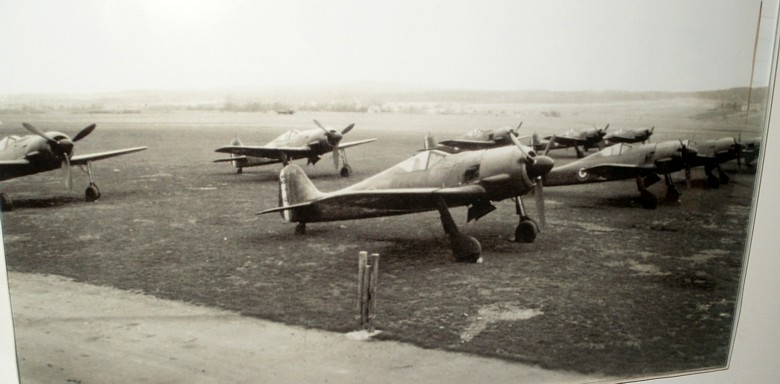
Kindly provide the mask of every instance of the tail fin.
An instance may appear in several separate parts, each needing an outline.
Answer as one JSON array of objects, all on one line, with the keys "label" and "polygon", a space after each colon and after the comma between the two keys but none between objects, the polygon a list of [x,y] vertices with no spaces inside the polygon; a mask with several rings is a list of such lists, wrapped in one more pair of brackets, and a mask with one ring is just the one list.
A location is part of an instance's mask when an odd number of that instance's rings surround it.
[{"label": "tail fin", "polygon": [[[299,166],[291,163],[283,168],[280,174],[279,195],[279,208],[288,207],[304,208],[310,202],[324,195],[314,185]],[[303,213],[298,209],[289,209],[279,211],[286,222],[299,222],[302,218]]]},{"label": "tail fin", "polygon": [[535,131],[532,135],[532,146],[534,149],[538,149],[539,146],[541,146],[541,141],[538,134]]},{"label": "tail fin", "polygon": [[[247,160],[245,156],[238,155],[230,153],[230,159],[239,159],[237,160],[231,161],[231,164],[234,168],[238,168],[240,172],[243,165],[246,164]],[[232,146],[244,146],[240,139],[235,135],[230,144]]]}]

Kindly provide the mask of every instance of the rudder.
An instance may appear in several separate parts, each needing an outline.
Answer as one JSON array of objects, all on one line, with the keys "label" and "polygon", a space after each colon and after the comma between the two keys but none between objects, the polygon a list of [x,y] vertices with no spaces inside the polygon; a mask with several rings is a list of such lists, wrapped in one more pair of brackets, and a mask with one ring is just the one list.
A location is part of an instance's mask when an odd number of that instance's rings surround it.
[{"label": "rudder", "polygon": [[[301,168],[300,166],[291,163],[283,168],[280,173],[279,184],[279,206],[284,207],[303,204],[314,200],[324,195],[314,185]],[[282,210],[280,212],[285,221],[292,222],[300,222],[300,213],[298,209]]]}]

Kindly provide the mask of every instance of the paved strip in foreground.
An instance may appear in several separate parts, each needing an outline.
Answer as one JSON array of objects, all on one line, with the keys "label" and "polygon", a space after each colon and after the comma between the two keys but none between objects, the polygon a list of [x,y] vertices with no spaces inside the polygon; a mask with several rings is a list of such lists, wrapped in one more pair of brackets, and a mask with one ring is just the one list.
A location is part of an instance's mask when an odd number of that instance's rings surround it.
[{"label": "paved strip in foreground", "polygon": [[79,283],[57,276],[11,273],[9,277],[21,379],[23,383],[251,383],[268,382],[301,383],[362,383],[368,380],[374,383],[438,382],[455,383],[489,382],[494,383],[583,383],[605,380],[601,377],[550,371],[532,366],[450,352],[427,350],[395,342],[370,342],[353,340],[344,334],[300,328],[242,316],[237,313],[164,300],[137,293]]}]

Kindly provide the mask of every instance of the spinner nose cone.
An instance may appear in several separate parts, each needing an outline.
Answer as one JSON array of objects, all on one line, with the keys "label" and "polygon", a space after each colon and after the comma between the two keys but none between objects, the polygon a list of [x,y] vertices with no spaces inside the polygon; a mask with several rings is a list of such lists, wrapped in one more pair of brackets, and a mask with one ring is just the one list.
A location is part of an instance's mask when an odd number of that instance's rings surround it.
[{"label": "spinner nose cone", "polygon": [[542,155],[534,157],[534,163],[528,167],[528,174],[529,178],[533,179],[537,177],[543,176],[550,172],[554,165],[554,160],[547,156]]}]

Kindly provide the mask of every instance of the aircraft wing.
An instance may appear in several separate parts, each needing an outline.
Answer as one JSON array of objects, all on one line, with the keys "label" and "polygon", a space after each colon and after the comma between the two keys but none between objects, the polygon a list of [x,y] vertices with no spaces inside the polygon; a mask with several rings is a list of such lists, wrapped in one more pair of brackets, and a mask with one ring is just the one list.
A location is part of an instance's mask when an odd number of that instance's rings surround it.
[{"label": "aircraft wing", "polygon": [[299,147],[276,147],[254,146],[233,146],[232,145],[221,147],[215,150],[216,152],[247,156],[277,159],[284,153],[294,153],[303,154],[311,152],[311,148],[307,146]]},{"label": "aircraft wing", "polygon": [[359,210],[366,212],[376,211],[404,213],[432,210],[437,208],[437,197],[442,197],[449,206],[463,205],[478,198],[482,197],[487,193],[481,185],[466,185],[447,188],[418,188],[350,191],[335,192],[314,200],[292,205],[267,209],[257,214],[263,214],[288,210],[297,208],[314,206],[322,211],[346,209]]},{"label": "aircraft wing", "polygon": [[439,142],[439,144],[448,146],[455,147],[467,150],[477,150],[491,148],[498,146],[494,141],[471,140],[455,139],[450,139]]},{"label": "aircraft wing", "polygon": [[350,142],[342,143],[339,144],[339,148],[343,148],[342,149],[351,147],[363,144],[372,142],[378,140],[375,138],[371,138],[373,139],[368,139]]},{"label": "aircraft wing", "polygon": [[[586,142],[583,140],[578,139],[569,137],[557,136],[555,138],[555,142],[557,145],[569,147],[571,146],[582,145]],[[553,136],[549,136],[544,138],[546,140],[550,140]]]},{"label": "aircraft wing", "polygon": [[21,176],[25,174],[29,174],[30,162],[25,159],[17,159],[15,160],[8,160],[0,161],[0,180],[6,180],[14,178]]},{"label": "aircraft wing", "polygon": [[617,180],[633,178],[644,173],[657,171],[657,167],[654,165],[632,165],[615,163],[617,164],[602,164],[584,168],[583,170],[588,173],[610,180]]},{"label": "aircraft wing", "polygon": [[74,156],[69,160],[72,165],[81,165],[85,164],[90,161],[100,160],[125,154],[141,151],[147,149],[146,145],[141,147],[135,147],[90,154]]},{"label": "aircraft wing", "polygon": [[242,161],[246,160],[248,158],[245,156],[235,156],[237,157],[225,158],[214,160],[212,161],[216,163],[223,162]]}]

